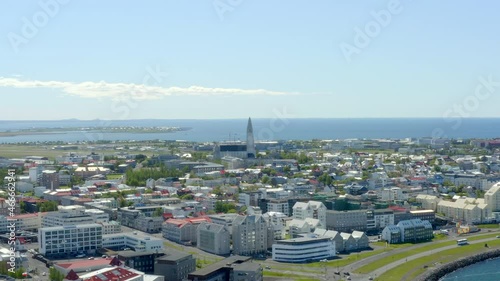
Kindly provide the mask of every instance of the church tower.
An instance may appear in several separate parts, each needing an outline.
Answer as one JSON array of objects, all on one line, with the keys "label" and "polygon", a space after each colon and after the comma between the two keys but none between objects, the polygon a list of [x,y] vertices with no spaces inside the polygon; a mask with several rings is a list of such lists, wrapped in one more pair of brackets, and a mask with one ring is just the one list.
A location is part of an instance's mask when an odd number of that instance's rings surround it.
[{"label": "church tower", "polygon": [[250,158],[255,158],[256,156],[255,144],[254,139],[252,121],[251,123],[251,119],[249,116],[247,127],[247,143],[246,141],[247,157]]}]

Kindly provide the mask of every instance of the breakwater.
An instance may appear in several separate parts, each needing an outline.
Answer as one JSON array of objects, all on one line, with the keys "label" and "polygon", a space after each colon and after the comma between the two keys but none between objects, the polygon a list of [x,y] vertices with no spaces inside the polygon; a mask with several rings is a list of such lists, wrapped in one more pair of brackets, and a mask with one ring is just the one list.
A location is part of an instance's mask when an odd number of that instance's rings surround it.
[{"label": "breakwater", "polygon": [[455,261],[446,264],[435,269],[429,271],[425,273],[418,277],[415,281],[439,281],[442,277],[459,269],[480,262],[490,259],[500,257],[500,249],[496,249],[489,251],[485,252],[459,259]]}]

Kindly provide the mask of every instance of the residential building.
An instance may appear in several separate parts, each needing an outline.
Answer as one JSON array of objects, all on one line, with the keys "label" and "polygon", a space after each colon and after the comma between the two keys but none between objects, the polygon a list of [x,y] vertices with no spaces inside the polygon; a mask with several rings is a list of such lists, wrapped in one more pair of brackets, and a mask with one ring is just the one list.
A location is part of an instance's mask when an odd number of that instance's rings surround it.
[{"label": "residential building", "polygon": [[81,253],[94,254],[96,250],[102,248],[103,244],[102,226],[98,224],[78,224],[80,225],[60,226],[40,228],[38,232],[39,252],[46,256],[60,256]]},{"label": "residential building", "polygon": [[208,222],[211,220],[207,218],[190,218],[186,219],[169,219],[163,223],[162,230],[163,237],[171,241],[178,243],[189,245],[196,245],[197,241],[197,229],[200,224],[204,222]]},{"label": "residential building", "polygon": [[417,219],[410,219],[412,220],[401,221],[395,226],[388,226],[383,230],[381,235],[382,239],[390,243],[413,243],[423,241],[431,240],[433,237],[433,230],[432,226],[430,222]]},{"label": "residential building", "polygon": [[244,216],[238,215],[233,222],[232,229],[233,254],[238,255],[248,255],[265,254],[267,250],[268,240],[268,227],[266,222],[262,215],[254,215]]},{"label": "residential building", "polygon": [[304,220],[307,218],[311,218],[318,219],[322,226],[326,226],[326,209],[325,205],[321,202],[315,201],[310,201],[306,203],[302,202],[298,202],[294,204],[293,209],[293,218],[296,219]]},{"label": "residential building", "polygon": [[480,223],[489,220],[492,216],[490,207],[485,203],[486,199],[478,198],[472,198],[468,197],[466,198],[460,198],[454,201],[447,201],[443,200],[438,203],[437,212],[443,215],[449,219],[457,222],[472,223]]},{"label": "residential building", "polygon": [[9,220],[13,220],[16,224],[16,230],[21,231],[25,230],[26,231],[37,231],[41,226],[42,217],[47,213],[43,212],[45,213],[33,213],[16,215],[12,217],[8,217]]},{"label": "residential building", "polygon": [[212,223],[223,225],[227,227],[232,235],[232,230],[233,230],[232,226],[234,221],[238,216],[238,214],[218,214],[216,215],[210,215],[208,216],[210,219]]},{"label": "residential building", "polygon": [[384,229],[386,226],[394,224],[394,211],[390,209],[377,209],[373,210],[368,210],[367,213],[367,230],[378,231]]},{"label": "residential building", "polygon": [[263,215],[263,216],[266,220],[272,229],[273,231],[274,240],[280,240],[285,239],[287,222],[291,219],[284,214],[280,212],[268,212],[264,214]]},{"label": "residential building", "polygon": [[229,229],[225,226],[213,223],[202,222],[197,229],[197,247],[202,250],[208,252],[218,255],[226,255],[230,254],[230,236]]},{"label": "residential building", "polygon": [[361,231],[365,231],[367,228],[367,215],[366,210],[342,211],[326,210],[326,228],[329,230],[335,230],[341,232],[351,232],[355,230]]},{"label": "residential building", "polygon": [[422,208],[436,211],[438,203],[442,200],[438,198],[439,197],[433,195],[419,194],[416,198],[416,202],[421,204]]},{"label": "residential building", "polygon": [[189,254],[170,249],[165,255],[160,257],[156,259],[156,263],[154,267],[154,274],[157,275],[164,276],[166,281],[182,281],[187,279],[189,273],[196,271],[196,260],[191,253]]},{"label": "residential building", "polygon": [[53,170],[44,170],[41,175],[40,185],[44,186],[51,190],[54,190],[59,189],[60,184],[59,181],[59,174],[57,171]]},{"label": "residential building", "polygon": [[401,230],[398,226],[394,225],[389,225],[382,231],[381,238],[389,243],[394,244],[402,243],[403,242],[401,234]]},{"label": "residential building", "polygon": [[413,219],[417,219],[426,220],[430,222],[432,225],[435,221],[435,215],[436,215],[434,210],[413,210],[415,211],[410,211],[410,215],[411,214]]},{"label": "residential building", "polygon": [[320,221],[317,219],[307,218],[303,220],[297,219],[293,219],[287,222],[288,227],[288,231],[290,235],[291,238],[296,238],[305,234],[313,233],[316,229],[320,229],[318,228],[324,229],[325,227],[321,225]]},{"label": "residential building", "polygon": [[357,231],[353,231],[351,235],[356,240],[356,244],[357,248],[356,250],[360,250],[369,248],[369,239],[367,235],[363,232]]},{"label": "residential building", "polygon": [[495,184],[485,193],[484,198],[486,205],[487,203],[491,212],[496,212],[500,211],[500,182]]},{"label": "residential building", "polygon": [[112,221],[108,222],[101,222],[98,224],[102,225],[102,229],[103,235],[119,233],[121,233],[121,225],[116,221]]},{"label": "residential building", "polygon": [[285,214],[286,216],[290,216],[289,209],[289,201],[286,199],[275,199],[273,200],[269,200],[267,203],[267,212],[277,212]]},{"label": "residential building", "polygon": [[324,259],[329,259],[335,256],[336,252],[335,244],[334,240],[328,237],[304,237],[302,238],[295,238],[293,239],[276,241],[272,248],[272,259],[275,261],[292,263],[296,263],[318,261]]}]

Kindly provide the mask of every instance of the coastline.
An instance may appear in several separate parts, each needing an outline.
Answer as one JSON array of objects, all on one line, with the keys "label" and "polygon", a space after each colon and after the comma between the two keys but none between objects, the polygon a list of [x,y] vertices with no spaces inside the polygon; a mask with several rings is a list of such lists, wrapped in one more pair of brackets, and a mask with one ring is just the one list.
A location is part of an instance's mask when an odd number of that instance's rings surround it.
[{"label": "coastline", "polygon": [[419,276],[415,281],[438,281],[446,275],[455,271],[461,268],[472,265],[476,263],[484,261],[489,259],[496,258],[500,257],[500,249],[496,249],[487,252],[479,253],[475,255],[463,258],[453,262],[448,263],[438,268],[429,271]]}]

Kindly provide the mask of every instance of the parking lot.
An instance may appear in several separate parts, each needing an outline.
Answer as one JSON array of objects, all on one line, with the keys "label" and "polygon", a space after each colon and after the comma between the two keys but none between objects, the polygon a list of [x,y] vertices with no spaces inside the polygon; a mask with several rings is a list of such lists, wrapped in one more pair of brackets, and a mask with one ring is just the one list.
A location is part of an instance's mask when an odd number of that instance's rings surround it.
[{"label": "parking lot", "polygon": [[[39,248],[37,243],[28,243],[24,245],[26,251],[21,251],[20,253],[22,257],[22,267],[26,269],[29,273],[29,275],[26,279],[38,280],[43,281],[49,281],[48,274],[49,270],[44,263],[38,260],[32,258],[32,254],[27,250]],[[10,248],[9,244],[4,243],[0,243],[0,246],[4,248]],[[43,276],[44,271],[46,275]]]}]

